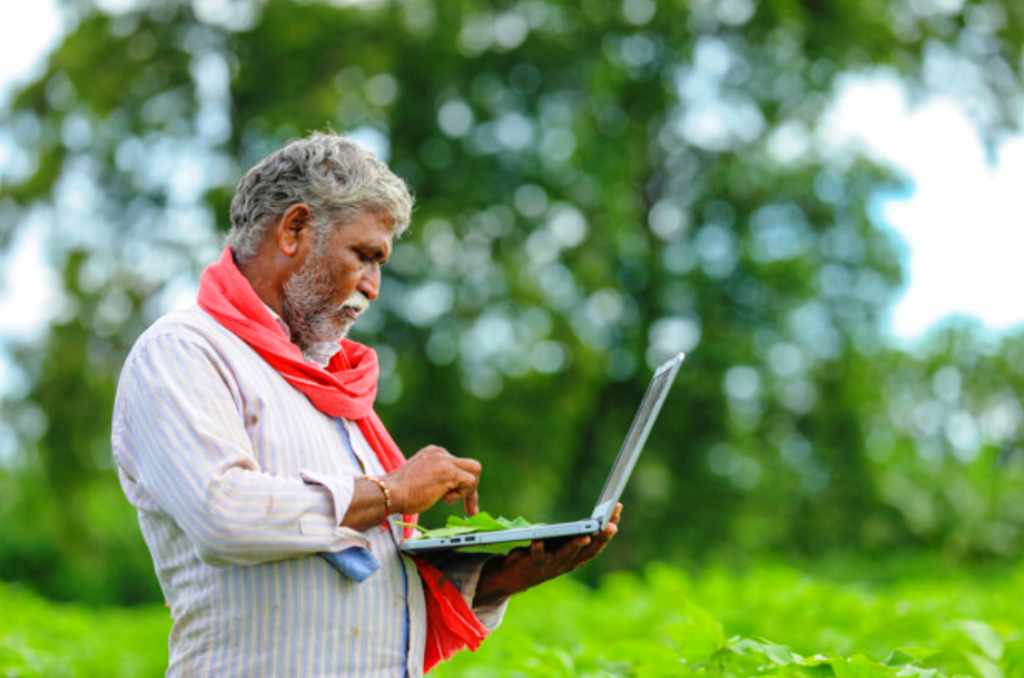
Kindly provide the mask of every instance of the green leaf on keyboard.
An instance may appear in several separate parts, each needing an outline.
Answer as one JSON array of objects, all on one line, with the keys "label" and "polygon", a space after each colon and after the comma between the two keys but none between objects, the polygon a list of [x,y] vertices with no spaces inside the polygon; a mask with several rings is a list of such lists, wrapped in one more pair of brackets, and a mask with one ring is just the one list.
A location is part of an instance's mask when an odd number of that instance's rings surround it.
[{"label": "green leaf on keyboard", "polygon": [[485,512],[480,512],[473,516],[467,517],[449,516],[445,527],[430,530],[417,526],[422,533],[422,538],[442,538],[474,533],[500,531],[510,529],[530,527],[536,525],[521,517],[509,520],[503,517],[496,518]]}]

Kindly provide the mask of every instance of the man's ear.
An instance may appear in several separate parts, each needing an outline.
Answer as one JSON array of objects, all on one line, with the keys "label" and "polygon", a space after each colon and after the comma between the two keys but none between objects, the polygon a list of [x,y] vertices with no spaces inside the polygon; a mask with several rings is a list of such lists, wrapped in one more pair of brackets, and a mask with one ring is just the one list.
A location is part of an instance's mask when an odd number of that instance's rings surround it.
[{"label": "man's ear", "polygon": [[277,225],[275,232],[277,246],[281,253],[289,257],[302,256],[314,241],[310,207],[304,203],[298,203],[289,207],[282,216]]}]

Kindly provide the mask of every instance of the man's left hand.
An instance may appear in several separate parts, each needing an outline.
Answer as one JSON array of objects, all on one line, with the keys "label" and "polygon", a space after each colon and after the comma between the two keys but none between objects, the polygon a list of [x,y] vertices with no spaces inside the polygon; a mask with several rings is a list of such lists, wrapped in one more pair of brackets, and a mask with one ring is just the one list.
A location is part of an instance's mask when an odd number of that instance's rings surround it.
[{"label": "man's left hand", "polygon": [[617,532],[622,508],[618,503],[606,528],[600,533],[573,538],[552,551],[546,550],[544,541],[535,541],[528,547],[517,548],[508,553],[504,559],[498,559],[488,562],[481,574],[473,605],[487,605],[576,569],[596,557],[607,545]]}]

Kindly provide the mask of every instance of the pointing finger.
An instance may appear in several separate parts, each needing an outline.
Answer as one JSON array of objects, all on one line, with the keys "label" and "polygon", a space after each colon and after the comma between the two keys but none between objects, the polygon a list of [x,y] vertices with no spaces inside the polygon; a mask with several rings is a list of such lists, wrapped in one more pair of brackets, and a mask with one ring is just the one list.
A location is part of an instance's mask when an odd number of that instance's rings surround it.
[{"label": "pointing finger", "polygon": [[482,468],[481,464],[476,460],[468,458],[454,458],[454,463],[457,468],[462,471],[477,477],[480,475]]}]

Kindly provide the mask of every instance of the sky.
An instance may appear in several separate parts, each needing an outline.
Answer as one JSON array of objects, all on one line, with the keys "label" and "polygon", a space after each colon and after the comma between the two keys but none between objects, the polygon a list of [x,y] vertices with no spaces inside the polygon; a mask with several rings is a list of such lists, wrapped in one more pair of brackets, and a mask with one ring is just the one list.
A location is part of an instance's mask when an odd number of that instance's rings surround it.
[{"label": "sky", "polygon": [[834,143],[859,143],[875,158],[891,164],[911,180],[912,192],[880,203],[881,219],[903,239],[907,252],[908,285],[891,312],[891,330],[895,336],[907,339],[920,337],[943,318],[953,314],[974,316],[994,331],[1005,331],[1024,323],[1024,177],[1024,135],[1014,135],[999,145],[993,165],[989,163],[978,131],[955,99],[937,96],[912,109],[899,84],[887,78],[851,78],[841,89],[826,125]]},{"label": "sky", "polygon": [[[910,178],[912,190],[904,195],[886,198],[877,205],[884,227],[893,228],[905,245],[908,283],[890,312],[890,332],[897,341],[914,342],[949,315],[972,315],[996,333],[1024,325],[1024,266],[1020,261],[1024,247],[1024,136],[1011,137],[998,147],[993,165],[986,158],[979,135],[956,99],[936,96],[912,108],[899,85],[891,78],[876,76],[848,77],[838,91],[835,106],[826,119],[823,132],[829,144],[855,144]],[[0,273],[0,336],[29,338],[43,326],[54,310],[53,275],[44,264],[47,220],[39,215],[26,223]],[[9,99],[12,89],[42,71],[45,54],[59,41],[62,23],[52,0],[12,1],[0,2],[0,107]]]}]

